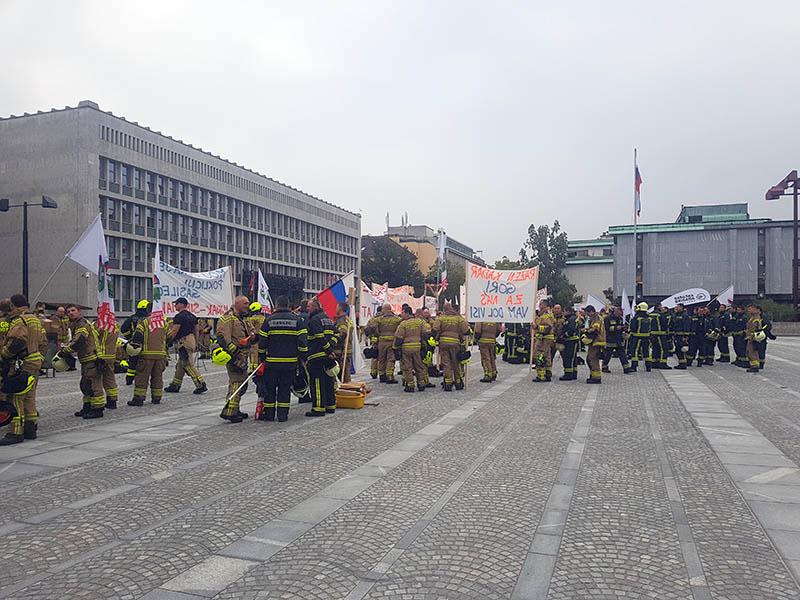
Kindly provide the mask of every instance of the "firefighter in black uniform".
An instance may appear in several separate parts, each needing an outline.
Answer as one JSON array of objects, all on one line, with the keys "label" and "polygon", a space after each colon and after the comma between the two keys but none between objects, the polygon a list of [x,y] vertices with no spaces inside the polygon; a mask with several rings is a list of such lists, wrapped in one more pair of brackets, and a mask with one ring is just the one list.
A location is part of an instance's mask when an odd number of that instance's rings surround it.
[{"label": "firefighter in black uniform", "polygon": [[338,365],[333,358],[334,345],[334,323],[321,307],[318,300],[315,298],[308,301],[309,317],[307,324],[308,353],[307,364],[312,402],[312,409],[304,414],[308,417],[319,417],[335,413],[336,400],[335,395],[335,372]]},{"label": "firefighter in black uniform", "polygon": [[717,343],[717,347],[720,352],[720,356],[717,362],[726,363],[730,363],[730,348],[728,338],[731,334],[733,322],[733,312],[732,307],[727,307],[724,305],[720,305],[717,317],[717,323],[719,330],[719,337]]},{"label": "firefighter in black uniform", "polygon": [[563,309],[565,320],[560,333],[560,342],[565,347],[561,352],[564,373],[559,379],[563,381],[577,380],[577,368],[576,361],[579,343],[579,328],[573,308],[568,306]]},{"label": "firefighter in black uniform", "polygon": [[674,368],[684,370],[687,368],[687,354],[689,350],[689,340],[692,333],[692,323],[690,317],[686,312],[683,304],[676,304],[671,321],[671,332],[675,349],[675,353],[678,360],[678,365]]},{"label": "firefighter in black uniform", "polygon": [[625,330],[625,325],[621,307],[612,307],[611,311],[605,318],[606,344],[603,360],[602,372],[606,373],[610,373],[610,362],[614,356],[618,357],[623,368],[625,374],[632,372],[625,350],[623,337]]},{"label": "firefighter in black uniform", "polygon": [[506,362],[514,364],[519,364],[519,359],[517,353],[517,346],[519,338],[518,336],[516,323],[506,323],[505,328],[505,335],[504,339],[505,345],[505,349],[503,359]]},{"label": "firefighter in black uniform", "polygon": [[630,322],[629,329],[629,334],[627,352],[633,372],[637,370],[639,361],[644,360],[647,372],[651,371],[651,364],[649,360],[650,317],[647,311],[649,307],[646,302],[642,302],[636,305],[636,311]]},{"label": "firefighter in black uniform", "polygon": [[264,321],[259,332],[259,361],[266,366],[258,384],[259,396],[264,396],[263,409],[259,420],[272,421],[276,419],[281,423],[288,419],[291,388],[294,383],[299,361],[307,352],[307,333],[304,318],[289,311],[289,302],[287,296],[278,296],[275,301],[275,310]]},{"label": "firefighter in black uniform", "polygon": [[767,344],[767,340],[775,340],[778,338],[772,332],[772,323],[770,319],[762,313],[761,319],[762,325],[762,331],[764,332],[765,336],[763,340],[756,342],[756,346],[759,357],[759,369],[763,370],[765,365],[765,361]]},{"label": "firefighter in black uniform", "polygon": [[729,322],[730,335],[732,336],[732,343],[734,351],[736,357],[733,364],[739,367],[745,368],[749,367],[746,348],[747,342],[745,335],[745,331],[747,324],[747,317],[744,307],[740,305],[736,305],[733,313]]},{"label": "firefighter in black uniform", "polygon": [[650,321],[651,329],[650,333],[651,353],[651,367],[658,369],[670,369],[667,363],[668,345],[668,334],[667,321],[666,317],[667,309],[659,303],[656,307],[655,311],[650,315]]},{"label": "firefighter in black uniform", "polygon": [[[301,390],[305,390],[304,394],[298,398],[298,403],[312,403],[310,394],[309,379],[306,360],[298,361],[295,382],[295,389]],[[309,301],[305,299],[301,301],[295,314],[301,318],[303,328],[307,329],[309,317],[308,306]]]},{"label": "firefighter in black uniform", "polygon": [[[131,341],[140,321],[147,317],[150,312],[150,301],[143,299],[137,303],[136,311],[124,321],[120,330],[120,335],[128,341]],[[128,359],[128,365],[126,375],[126,385],[132,385],[136,375],[136,368],[138,361],[138,356],[130,356]]]},{"label": "firefighter in black uniform", "polygon": [[[690,309],[689,317],[690,323],[689,349],[687,357],[687,366],[692,366],[692,362],[696,359],[698,367],[702,367],[705,362],[704,349],[705,320],[702,316],[701,308],[698,307]],[[702,330],[702,338],[697,333]]]}]

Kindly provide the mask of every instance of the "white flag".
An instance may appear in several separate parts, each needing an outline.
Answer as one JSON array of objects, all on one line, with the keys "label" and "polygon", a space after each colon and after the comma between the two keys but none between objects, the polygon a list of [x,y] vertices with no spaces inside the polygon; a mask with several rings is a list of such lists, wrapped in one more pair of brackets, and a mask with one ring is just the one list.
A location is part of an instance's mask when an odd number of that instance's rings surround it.
[{"label": "white flag", "polygon": [[632,307],[626,291],[627,290],[623,289],[622,298],[622,302],[623,318],[627,318],[633,314]]},{"label": "white flag", "polygon": [[267,284],[259,268],[258,273],[258,281],[257,300],[262,306],[262,310],[267,309],[265,312],[271,311],[272,307],[270,300],[269,289]]},{"label": "white flag", "polygon": [[441,266],[444,263],[445,259],[446,239],[446,235],[444,230],[439,229],[439,239],[438,258]]},{"label": "white flag", "polygon": [[91,223],[87,229],[75,243],[66,255],[69,258],[82,266],[90,272],[97,273],[100,265],[108,261],[108,253],[100,214],[98,214]]},{"label": "white flag", "polygon": [[584,307],[590,305],[594,306],[595,309],[599,311],[600,309],[605,307],[605,301],[604,301],[592,296],[591,294],[588,294],[586,302],[583,305]]},{"label": "white flag", "polygon": [[720,305],[731,306],[734,300],[734,287],[732,284],[730,287],[720,293],[715,299],[719,301]]},{"label": "white flag", "polygon": [[109,331],[114,331],[116,327],[116,322],[113,297],[114,293],[109,272],[109,262],[106,241],[99,213],[90,224],[88,228],[68,252],[66,256],[91,272],[95,273],[98,277],[97,298],[97,327]]}]

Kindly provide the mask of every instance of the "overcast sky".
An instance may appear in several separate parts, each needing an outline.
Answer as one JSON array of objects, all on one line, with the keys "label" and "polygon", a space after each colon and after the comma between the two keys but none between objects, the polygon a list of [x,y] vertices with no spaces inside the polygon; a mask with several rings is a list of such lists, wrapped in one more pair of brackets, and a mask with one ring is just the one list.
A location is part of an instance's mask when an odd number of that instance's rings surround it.
[{"label": "overcast sky", "polygon": [[394,225],[406,211],[410,222],[445,228],[450,235],[483,252],[486,260],[517,253],[529,225],[559,220],[571,238],[595,237],[610,225],[632,222],[632,148],[639,147],[644,222],[673,221],[682,204],[749,202],[751,215],[791,219],[791,199],[766,204],[763,192],[800,164],[800,64],[800,1],[740,0],[647,2],[585,1],[466,2],[437,0],[304,2],[105,2],[1,0],[0,5],[0,115],[78,104],[83,99],[217,154],[363,215],[363,233],[383,233],[387,210]]}]

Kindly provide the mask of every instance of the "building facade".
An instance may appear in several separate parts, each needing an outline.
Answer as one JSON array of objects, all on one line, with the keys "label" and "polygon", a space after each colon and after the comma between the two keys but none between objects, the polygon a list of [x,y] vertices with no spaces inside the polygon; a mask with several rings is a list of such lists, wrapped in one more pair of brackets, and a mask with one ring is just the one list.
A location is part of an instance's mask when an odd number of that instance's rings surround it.
[{"label": "building facade", "polygon": [[[118,312],[130,313],[139,298],[151,298],[152,263],[157,240],[160,244],[162,260],[188,271],[204,271],[231,265],[238,292],[243,271],[259,269],[263,272],[304,278],[308,295],[325,288],[334,277],[359,269],[361,220],[358,215],[190,145],[101,110],[95,102],[83,101],[76,107],[0,119],[0,196],[13,202],[34,202],[44,194],[58,201],[58,210],[30,209],[30,294],[35,295],[77,238],[100,211],[106,233]],[[0,241],[6,252],[0,264],[0,294],[7,296],[21,289],[21,214],[13,211],[0,216]],[[67,260],[42,295],[41,300],[95,305],[95,279]]]},{"label": "building facade", "polygon": [[631,295],[636,281],[637,297],[653,303],[687,288],[700,287],[715,295],[732,285],[737,299],[750,300],[767,298],[779,301],[790,301],[792,281],[791,270],[793,233],[791,221],[773,221],[769,219],[750,219],[746,204],[683,207],[675,223],[639,224],[634,238],[634,225],[610,226],[606,235],[613,239],[613,284],[615,297],[620,297],[624,288]]},{"label": "building facade", "polygon": [[[404,225],[402,226],[390,226],[387,230],[388,237],[414,254],[417,258],[417,264],[423,275],[427,275],[438,259],[439,237],[439,232],[425,225]],[[481,265],[485,265],[484,260],[470,247],[449,236],[445,236],[445,261],[460,264],[463,268],[467,261]]]},{"label": "building facade", "polygon": [[613,286],[614,263],[614,239],[607,237],[601,237],[596,239],[582,240],[568,240],[566,265],[562,272],[575,287],[578,293],[585,300],[589,294],[601,300],[605,297],[603,292]]}]

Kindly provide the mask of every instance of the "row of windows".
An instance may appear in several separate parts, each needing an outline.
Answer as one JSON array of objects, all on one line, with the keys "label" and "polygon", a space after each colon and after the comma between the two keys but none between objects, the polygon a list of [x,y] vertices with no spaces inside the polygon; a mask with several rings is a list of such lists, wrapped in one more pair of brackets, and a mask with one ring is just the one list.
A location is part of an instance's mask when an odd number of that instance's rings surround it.
[{"label": "row of windows", "polygon": [[100,139],[195,172],[263,197],[346,226],[352,229],[359,229],[359,221],[348,218],[305,201],[251,180],[234,174],[168,149],[164,147],[141,139],[105,125],[100,125]]},{"label": "row of windows", "polygon": [[[100,161],[100,187],[142,199],[146,198],[151,202],[159,202],[177,209],[227,221],[299,240],[352,254],[357,254],[357,238],[239,200],[122,163],[101,156]],[[122,213],[122,222],[130,222],[130,216]],[[133,202],[122,202],[121,206],[138,206]],[[118,204],[112,204],[109,211],[114,211]],[[113,220],[120,220],[115,214]]]},{"label": "row of windows", "polygon": [[[249,258],[242,258],[223,253],[191,249],[181,246],[160,243],[160,254],[163,261],[189,272],[207,271],[227,266],[231,266],[235,284],[241,283],[241,272],[259,269],[264,273],[304,278],[305,288],[314,291],[320,291],[330,284],[332,279],[355,268],[354,262],[348,265],[343,262],[335,268],[328,270],[315,270],[301,266],[288,265]],[[106,240],[108,246],[110,267],[114,269],[151,273],[156,244],[147,242],[107,235]],[[116,288],[118,298],[129,299],[134,297],[119,293],[120,288]],[[145,297],[149,297],[149,286],[146,290]],[[152,282],[151,277],[144,277],[146,281]],[[140,291],[137,295],[141,296],[144,292]]]}]

